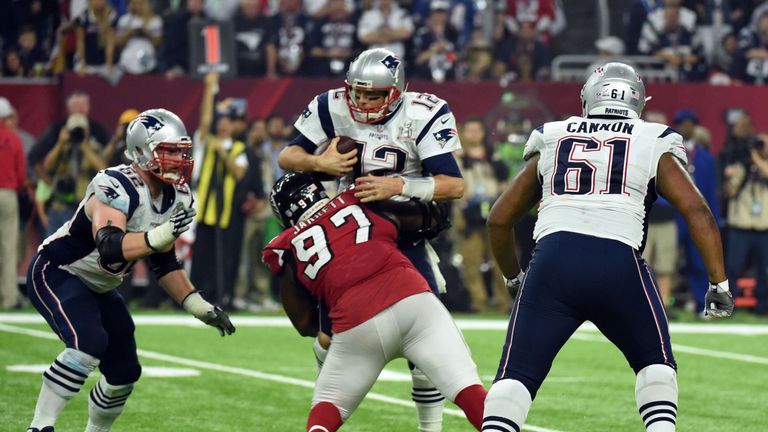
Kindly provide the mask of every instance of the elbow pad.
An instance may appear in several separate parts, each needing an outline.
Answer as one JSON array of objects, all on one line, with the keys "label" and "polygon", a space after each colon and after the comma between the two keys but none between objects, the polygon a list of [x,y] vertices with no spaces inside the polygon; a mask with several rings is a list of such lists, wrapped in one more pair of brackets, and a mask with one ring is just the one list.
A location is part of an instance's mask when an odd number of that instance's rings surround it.
[{"label": "elbow pad", "polygon": [[450,215],[448,204],[443,202],[431,201],[427,203],[417,201],[422,214],[422,227],[418,233],[425,238],[430,240],[436,237],[443,231],[447,229],[451,226]]},{"label": "elbow pad", "polygon": [[150,269],[158,280],[169,273],[176,270],[182,269],[182,265],[178,260],[175,253],[175,249],[172,248],[170,251],[149,255],[148,260]]},{"label": "elbow pad", "polygon": [[102,261],[106,265],[124,262],[126,261],[122,250],[122,243],[125,233],[122,229],[112,226],[107,226],[98,230],[94,239],[98,251]]}]

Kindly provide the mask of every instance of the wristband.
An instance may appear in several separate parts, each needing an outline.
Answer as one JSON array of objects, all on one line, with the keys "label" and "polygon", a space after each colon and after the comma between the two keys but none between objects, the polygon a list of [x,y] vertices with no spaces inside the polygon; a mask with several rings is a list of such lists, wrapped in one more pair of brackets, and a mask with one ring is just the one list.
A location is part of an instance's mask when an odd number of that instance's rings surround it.
[{"label": "wristband", "polygon": [[149,232],[144,232],[144,239],[146,244],[149,248],[155,252],[160,252],[159,250],[153,247],[149,240]]},{"label": "wristband", "polygon": [[401,195],[406,197],[419,199],[421,201],[432,201],[435,189],[435,181],[433,177],[422,177],[416,178],[400,177],[404,183]]},{"label": "wristband", "polygon": [[515,276],[511,278],[507,278],[506,276],[502,275],[504,280],[506,286],[509,282],[509,281],[516,280],[520,282],[522,282],[522,281],[524,274],[523,270],[519,270],[521,271]]},{"label": "wristband", "polygon": [[718,283],[714,283],[710,282],[710,286],[712,287],[719,288],[725,292],[729,292],[729,283],[727,279],[726,280]]},{"label": "wristband", "polygon": [[194,316],[197,317],[205,316],[206,313],[214,309],[213,305],[208,302],[196,291],[193,291],[189,294],[188,294],[182,302],[182,307],[188,312]]}]

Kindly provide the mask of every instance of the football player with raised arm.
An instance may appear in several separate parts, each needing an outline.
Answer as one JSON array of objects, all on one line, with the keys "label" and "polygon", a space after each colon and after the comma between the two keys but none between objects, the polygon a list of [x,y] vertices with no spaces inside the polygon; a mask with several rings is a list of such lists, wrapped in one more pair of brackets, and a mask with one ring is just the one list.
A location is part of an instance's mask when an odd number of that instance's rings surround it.
[{"label": "football player with raised arm", "polygon": [[[487,221],[493,254],[507,280],[507,286],[517,294],[495,381],[486,399],[483,429],[505,432],[521,431],[531,405],[559,350],[583,322],[589,319],[622,353],[637,376],[635,390],[637,408],[647,432],[674,432],[678,410],[676,369],[665,311],[652,272],[641,256],[646,236],[648,210],[658,195],[664,197],[684,216],[707,268],[710,283],[706,298],[706,313],[715,317],[731,316],[733,303],[724,268],[722,247],[718,227],[708,206],[685,170],[686,152],[680,135],[668,126],[639,120],[646,101],[645,85],[633,68],[621,63],[609,63],[596,69],[585,83],[581,93],[583,116],[547,123],[533,131],[523,151],[528,162],[493,207]],[[541,199],[534,235],[537,242],[528,270],[522,275],[514,248],[513,224]]]},{"label": "football player with raised arm", "polygon": [[475,428],[479,430],[486,393],[462,336],[447,310],[432,292],[425,279],[397,247],[398,232],[431,236],[448,226],[445,210],[433,202],[410,201],[398,202],[388,200],[365,204],[357,197],[354,186],[329,200],[322,185],[308,173],[288,173],[276,182],[270,195],[273,212],[287,229],[268,244],[263,251],[263,259],[273,273],[280,277],[281,298],[287,314],[298,331],[305,336],[315,336],[319,330],[317,303],[327,304],[333,328],[333,340],[316,383],[306,430],[312,432],[334,432],[346,421],[368,392],[387,363],[395,358],[404,357],[415,364],[436,385],[440,392],[459,406]]},{"label": "football player with raised arm", "polygon": [[187,230],[195,215],[192,195],[186,183],[192,170],[191,141],[181,120],[173,113],[164,109],[152,109],[142,113],[128,125],[126,156],[134,163],[112,167],[99,172],[91,182],[73,218],[43,242],[30,264],[27,277],[28,295],[35,307],[66,346],[45,372],[33,419],[27,432],[53,432],[55,421],[69,400],[78,393],[91,372],[98,367],[102,375],[89,394],[87,432],[107,432],[123,409],[141,372],[134,335],[134,324],[122,296],[115,290],[139,258],[148,257],[150,266],[165,291],[195,317],[218,330],[221,335],[234,333],[235,329],[228,317],[220,308],[209,303],[194,289],[176,258],[174,244],[179,235]]},{"label": "football player with raised arm", "polygon": [[[461,148],[453,114],[445,101],[431,94],[406,91],[405,71],[401,60],[391,51],[381,48],[365,50],[350,65],[344,87],[323,92],[312,100],[294,125],[299,133],[278,157],[281,168],[291,171],[318,173],[340,178],[340,191],[353,182],[357,185],[357,197],[366,202],[389,199],[396,196],[417,199],[422,201],[459,199],[463,194],[464,182],[453,152]],[[420,431],[437,432],[441,431],[443,398],[418,369],[411,368],[413,380],[412,398],[416,404]],[[437,267],[437,256],[426,241],[403,242],[398,246],[425,278],[435,293],[444,291],[445,283]],[[349,136],[357,141],[357,151],[341,154],[336,149],[339,136]],[[325,352],[317,343],[314,349],[320,362]]]}]

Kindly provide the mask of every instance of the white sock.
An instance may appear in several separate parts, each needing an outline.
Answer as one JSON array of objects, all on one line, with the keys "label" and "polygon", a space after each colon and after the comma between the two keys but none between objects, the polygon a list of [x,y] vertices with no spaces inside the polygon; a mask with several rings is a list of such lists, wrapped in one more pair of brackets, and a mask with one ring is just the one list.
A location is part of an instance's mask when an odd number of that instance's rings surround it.
[{"label": "white sock", "polygon": [[486,397],[483,418],[483,429],[496,430],[504,432],[515,432],[521,430],[525,422],[532,403],[531,395],[527,388],[519,381],[511,379],[503,379],[493,384],[490,389]]},{"label": "white sock", "polygon": [[318,374],[321,370],[328,353],[328,350],[322,347],[318,338],[316,337],[314,341],[313,348],[317,364],[318,370]]},{"label": "white sock", "polygon": [[113,423],[123,410],[126,402],[132,391],[134,386],[133,384],[121,385],[112,385],[107,382],[106,378],[102,375],[90,393],[88,409],[89,415],[89,420],[85,432],[105,432],[109,431]]},{"label": "white sock", "polygon": [[34,417],[29,427],[41,429],[46,426],[53,426],[61,412],[69,400],[77,394],[92,370],[99,364],[99,360],[83,352],[74,349],[66,348],[43,374],[43,382],[36,405]]},{"label": "white sock", "polygon": [[442,429],[442,418],[444,402],[445,398],[435,387],[422,371],[415,366],[411,370],[413,386],[412,393],[412,398],[416,407],[419,432],[440,432]]},{"label": "white sock", "polygon": [[667,365],[655,364],[646,367],[637,374],[636,389],[636,403],[647,432],[675,432],[677,411],[678,393],[675,370]]}]

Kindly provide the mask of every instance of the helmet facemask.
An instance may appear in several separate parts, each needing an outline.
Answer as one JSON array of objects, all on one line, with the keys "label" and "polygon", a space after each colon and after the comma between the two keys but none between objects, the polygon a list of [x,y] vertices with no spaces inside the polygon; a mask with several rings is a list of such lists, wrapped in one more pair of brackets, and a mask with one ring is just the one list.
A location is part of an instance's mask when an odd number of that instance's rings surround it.
[{"label": "helmet facemask", "polygon": [[[396,86],[380,87],[366,87],[350,83],[345,80],[346,89],[345,96],[350,113],[353,119],[358,122],[369,124],[377,122],[386,117],[388,114],[396,109],[401,99],[401,92]],[[382,104],[374,107],[359,107],[353,93],[357,91],[363,91],[368,93],[383,92],[384,94]]]},{"label": "helmet facemask", "polygon": [[192,143],[188,138],[179,142],[162,142],[152,145],[152,154],[148,161],[140,166],[162,181],[169,184],[183,184],[189,182],[194,165],[194,161],[191,154]]}]

